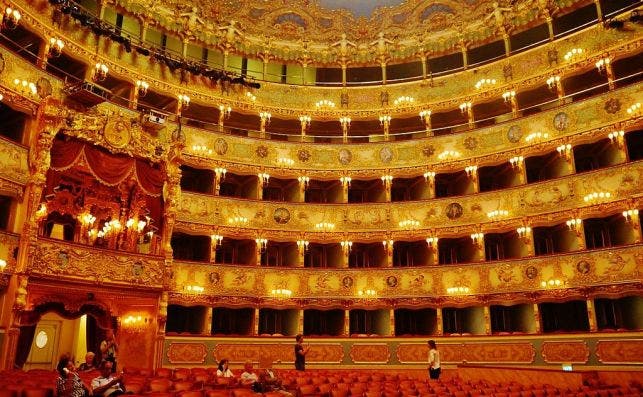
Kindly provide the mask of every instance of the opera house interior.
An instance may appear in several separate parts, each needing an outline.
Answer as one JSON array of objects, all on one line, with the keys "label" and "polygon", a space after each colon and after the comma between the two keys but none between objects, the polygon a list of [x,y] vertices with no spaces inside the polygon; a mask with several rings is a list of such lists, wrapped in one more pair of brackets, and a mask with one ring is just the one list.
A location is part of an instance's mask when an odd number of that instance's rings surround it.
[{"label": "opera house interior", "polygon": [[[462,382],[518,382],[524,386],[517,396],[540,396],[528,383],[550,383],[583,396],[640,395],[643,358],[643,247],[639,211],[643,209],[643,41],[643,2],[634,0],[194,0],[4,0],[0,30],[0,366],[0,386],[14,385],[12,397],[39,397],[15,386],[23,374],[52,373],[63,353],[81,363],[87,351],[97,351],[108,330],[114,330],[119,367],[141,370],[137,376],[212,368],[225,357],[237,371],[249,360],[258,367],[271,366],[293,378],[295,334],[307,338],[306,372],[358,374],[393,373],[427,384],[428,339],[437,341],[447,390],[415,388],[404,395],[475,396]],[[330,392],[317,387],[297,395],[393,395]],[[599,384],[620,385],[619,393],[588,387]],[[185,397],[211,396],[202,388]]]}]

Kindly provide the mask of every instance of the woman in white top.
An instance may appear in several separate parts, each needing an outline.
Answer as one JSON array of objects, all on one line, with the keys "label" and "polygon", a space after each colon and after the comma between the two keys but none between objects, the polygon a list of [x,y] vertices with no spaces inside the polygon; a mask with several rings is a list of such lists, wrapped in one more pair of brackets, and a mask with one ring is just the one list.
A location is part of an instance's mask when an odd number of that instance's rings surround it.
[{"label": "woman in white top", "polygon": [[430,379],[439,379],[441,371],[440,364],[440,353],[437,348],[436,344],[434,340],[428,340],[429,352],[429,359],[428,357],[429,365],[429,373]]},{"label": "woman in white top", "polygon": [[224,359],[220,360],[217,371],[217,377],[231,378],[234,376],[232,372],[229,368],[229,360],[224,358]]}]

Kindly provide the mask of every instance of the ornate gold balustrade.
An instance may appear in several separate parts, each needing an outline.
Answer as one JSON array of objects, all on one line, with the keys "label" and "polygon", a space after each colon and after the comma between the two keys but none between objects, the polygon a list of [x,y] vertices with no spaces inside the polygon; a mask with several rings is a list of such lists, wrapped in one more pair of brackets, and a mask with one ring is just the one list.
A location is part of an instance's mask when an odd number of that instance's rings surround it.
[{"label": "ornate gold balustrade", "polygon": [[[444,307],[533,302],[552,300],[584,299],[595,296],[623,296],[642,293],[641,272],[643,265],[643,245],[636,245],[539,257],[531,257],[518,260],[469,264],[403,268],[369,268],[367,273],[362,269],[348,269],[326,268],[322,269],[265,267],[201,264],[175,261],[170,298],[172,303],[233,306],[326,307]],[[279,300],[270,294],[277,287],[292,290],[292,298]],[[447,289],[455,285],[469,286],[469,293],[461,295],[448,294]],[[377,290],[377,298],[361,298],[357,292],[366,288]],[[562,284],[556,288],[542,287],[541,281],[556,277]],[[203,286],[203,292],[189,292],[187,286]]]},{"label": "ornate gold balustrade", "polygon": [[[602,214],[619,213],[623,210],[640,207],[640,193],[643,189],[643,162],[638,161],[580,174],[575,174],[553,180],[473,195],[409,202],[347,204],[281,203],[250,200],[183,192],[177,214],[177,222],[175,229],[208,235],[218,233],[226,236],[255,239],[257,230],[262,230],[262,238],[297,241],[304,232],[309,240],[343,241],[347,232],[353,241],[374,241],[386,239],[386,232],[391,232],[391,238],[401,237],[405,240],[426,238],[429,230],[433,230],[440,237],[471,233],[471,225],[482,224],[483,232],[497,230],[508,230],[523,226],[522,222],[526,220],[532,226],[553,224],[571,219],[573,213],[582,218]],[[583,197],[594,191],[611,191],[612,197],[598,207],[586,203]],[[505,219],[491,222],[486,213],[498,209],[510,210]],[[314,224],[326,222],[335,224],[333,231],[324,233],[315,231]],[[240,227],[228,224],[228,219],[237,216],[246,217],[249,221],[247,225]],[[420,225],[410,230],[400,226],[399,222],[409,219],[419,220]]]},{"label": "ornate gold balustrade", "polygon": [[[448,366],[459,364],[512,365],[551,365],[559,368],[561,364],[588,365],[640,365],[643,342],[639,333],[591,333],[593,334],[513,336],[509,339],[505,336],[459,337],[432,337],[440,347],[442,364]],[[358,367],[373,369],[380,365],[386,365],[386,370],[397,367],[422,369],[425,377],[428,350],[425,337],[403,337],[387,338],[383,337],[353,338],[342,337],[326,338],[306,338],[311,348],[307,356],[307,366],[335,369],[344,365],[351,369]],[[216,366],[218,358],[228,358],[233,366],[241,365],[247,360],[272,362],[276,368],[293,368],[293,337],[252,338],[235,336],[230,337],[166,336],[164,346],[163,367],[184,366]],[[563,374],[549,372],[546,383],[555,384],[562,381]]]},{"label": "ornate gold balustrade", "polygon": [[15,270],[16,264],[16,255],[19,244],[20,236],[16,234],[0,231],[0,260],[4,261],[5,267],[0,269],[0,292],[8,285],[9,277]]},{"label": "ornate gold balustrade", "polygon": [[53,239],[39,238],[35,244],[30,247],[29,260],[26,272],[31,276],[35,278],[54,279],[60,281],[65,280],[101,286],[119,286],[142,289],[161,289],[164,283],[165,275],[165,261],[163,257],[136,254],[110,250],[100,249]]},{"label": "ornate gold balustrade", "polygon": [[[179,92],[188,92],[193,102],[223,104],[239,111],[255,113],[260,109],[271,111],[272,115],[296,119],[304,111],[314,118],[336,119],[339,113],[350,115],[353,119],[364,118],[376,118],[384,109],[388,111],[395,110],[395,114],[415,114],[428,107],[434,110],[455,108],[465,99],[474,101],[489,97],[500,97],[503,92],[545,81],[554,72],[564,74],[591,65],[607,52],[614,58],[640,48],[642,27],[634,24],[631,31],[605,30],[599,24],[555,42],[557,47],[543,46],[476,69],[476,73],[466,71],[428,81],[419,81],[385,86],[391,104],[398,96],[410,95],[415,98],[414,105],[395,109],[383,104],[381,99],[382,87],[358,87],[345,90],[307,86],[294,86],[264,82],[260,90],[255,92],[256,101],[250,101],[243,90],[219,94],[199,77],[191,77],[189,87],[181,82],[178,74],[171,74],[164,66],[134,52],[127,53],[121,45],[105,38],[97,38],[86,29],[78,29],[78,25],[72,21],[65,22],[59,27],[52,26],[52,8],[41,9],[41,4],[18,1],[19,8],[22,12],[21,22],[38,32],[58,31],[65,44],[65,52],[92,65],[99,61],[108,66],[111,73],[133,82],[139,79],[147,80],[151,89],[173,97]],[[348,91],[348,105],[340,111],[330,111],[317,110],[314,105],[317,101],[325,99],[340,103],[342,93]],[[574,63],[563,62],[563,55],[570,48],[583,47],[588,58]],[[476,93],[474,87],[480,76],[505,82],[482,93]],[[557,61],[549,63],[550,51],[556,52]],[[96,48],[101,48],[102,54],[96,54]],[[512,72],[504,78],[505,70]]]},{"label": "ornate gold balustrade", "polygon": [[[605,136],[618,126],[620,130],[632,123],[637,123],[640,117],[631,118],[625,110],[632,104],[639,101],[643,89],[639,83],[601,95],[507,123],[463,133],[410,141],[345,145],[277,142],[232,136],[190,127],[183,127],[187,140],[183,158],[186,163],[196,166],[213,168],[223,163],[232,171],[254,174],[261,168],[275,176],[282,175],[298,176],[302,171],[320,179],[336,179],[339,171],[350,172],[353,177],[380,177],[383,171],[394,170],[393,176],[421,175],[429,166],[437,171],[463,168],[472,163],[496,163],[514,156],[554,150],[560,143],[583,143],[593,138]],[[12,91],[13,80],[20,77],[34,82],[46,92],[50,86],[54,98],[61,98],[62,82],[29,63],[15,56],[9,51],[0,47],[0,53],[7,61],[5,71],[0,74],[0,91],[12,105],[29,105],[34,113],[37,103]],[[160,145],[165,150],[175,125],[171,123],[154,139],[140,133],[140,128],[129,128],[125,131],[133,143],[139,136],[142,144],[115,147],[106,142],[102,124],[91,125],[69,128],[68,133],[107,147],[114,151],[125,151],[134,156],[149,158],[155,145]],[[104,122],[115,115],[124,118],[138,118],[138,114],[113,104],[101,104],[83,119],[90,121],[95,116]],[[542,143],[528,145],[524,138],[532,132],[549,133],[549,138]],[[439,154],[447,150],[460,151],[461,159],[447,162],[438,159]],[[190,151],[195,144],[213,149],[213,154],[208,158]],[[286,170],[278,165],[277,159],[282,157],[292,159],[295,163]]]},{"label": "ornate gold balustrade", "polygon": [[3,153],[0,157],[0,194],[6,195],[12,197],[21,197],[23,193],[23,187],[27,181],[28,173],[28,150],[24,147],[4,138],[0,137],[0,153]]}]

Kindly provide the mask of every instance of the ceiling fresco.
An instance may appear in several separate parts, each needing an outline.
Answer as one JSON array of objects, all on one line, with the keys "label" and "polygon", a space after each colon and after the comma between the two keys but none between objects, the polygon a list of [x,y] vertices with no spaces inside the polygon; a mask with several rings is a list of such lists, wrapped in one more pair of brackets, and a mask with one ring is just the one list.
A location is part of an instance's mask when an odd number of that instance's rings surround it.
[{"label": "ceiling fresco", "polygon": [[579,0],[384,0],[227,0],[220,1],[196,0],[188,4],[180,0],[112,0],[115,4],[148,21],[148,25],[176,33],[184,39],[220,48],[224,52],[303,63],[328,64],[359,64],[415,58],[419,55],[450,51],[464,44],[469,46],[500,39],[508,34],[541,23],[556,13],[587,1]]}]

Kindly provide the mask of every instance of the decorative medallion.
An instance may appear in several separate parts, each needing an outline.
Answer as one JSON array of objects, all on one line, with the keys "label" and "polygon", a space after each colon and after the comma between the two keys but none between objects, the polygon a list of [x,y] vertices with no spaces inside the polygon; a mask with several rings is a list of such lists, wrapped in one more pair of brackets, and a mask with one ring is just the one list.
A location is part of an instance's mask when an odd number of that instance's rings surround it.
[{"label": "decorative medallion", "polygon": [[104,131],[104,137],[106,142],[110,145],[115,148],[122,148],[126,146],[130,143],[131,139],[131,133],[128,125],[124,118],[110,118],[105,126]]},{"label": "decorative medallion", "polygon": [[538,275],[538,269],[534,266],[528,266],[525,270],[525,275],[528,279],[532,280],[536,278]]},{"label": "decorative medallion", "polygon": [[220,281],[220,274],[217,272],[210,272],[209,275],[209,280],[212,285],[215,285],[219,283]]},{"label": "decorative medallion", "polygon": [[611,99],[607,100],[604,106],[604,110],[609,114],[614,114],[621,110],[621,101],[617,98],[609,98]]},{"label": "decorative medallion", "polygon": [[264,158],[268,156],[268,147],[264,145],[259,145],[256,149],[255,154],[260,158]]},{"label": "decorative medallion", "polygon": [[464,145],[466,149],[470,150],[474,150],[478,145],[478,140],[477,138],[473,136],[470,136],[464,139]]},{"label": "decorative medallion", "polygon": [[422,148],[422,154],[426,157],[430,157],[435,153],[435,149],[434,146],[430,145],[427,145]]},{"label": "decorative medallion", "polygon": [[591,269],[591,266],[589,262],[585,260],[582,260],[576,263],[576,269],[580,274],[585,275],[589,273]]},{"label": "decorative medallion", "polygon": [[507,133],[507,138],[511,143],[515,143],[519,142],[523,134],[521,127],[519,125],[515,125],[510,127]]},{"label": "decorative medallion", "polygon": [[142,275],[144,271],[144,266],[142,262],[140,261],[136,261],[132,266],[132,274],[137,277]]},{"label": "decorative medallion", "polygon": [[347,149],[341,149],[338,154],[338,158],[339,162],[343,165],[348,165],[352,160],[352,152]]},{"label": "decorative medallion", "polygon": [[342,286],[345,288],[351,288],[353,285],[353,281],[352,277],[348,276],[346,276],[342,278]]},{"label": "decorative medallion", "polygon": [[307,162],[311,157],[311,155],[309,151],[304,149],[300,149],[297,153],[297,158],[298,156],[299,161],[303,162]]},{"label": "decorative medallion", "polygon": [[226,141],[222,138],[217,138],[215,141],[214,147],[215,151],[218,155],[222,155],[226,154],[228,149],[228,145]]},{"label": "decorative medallion", "polygon": [[66,268],[69,263],[69,254],[65,251],[60,251],[58,254],[58,263],[61,268]]},{"label": "decorative medallion", "polygon": [[379,154],[380,160],[384,163],[389,163],[393,158],[394,157],[392,149],[389,147],[384,147],[380,150]]},{"label": "decorative medallion", "polygon": [[287,224],[289,221],[291,216],[290,213],[288,209],[283,207],[278,207],[280,208],[276,208],[273,214],[273,218],[276,223],[281,224]]},{"label": "decorative medallion", "polygon": [[392,275],[390,276],[388,276],[386,280],[386,283],[388,287],[393,288],[397,286],[398,284],[398,278]]},{"label": "decorative medallion", "polygon": [[37,80],[36,85],[38,95],[42,98],[43,98],[47,97],[51,95],[53,91],[52,86],[49,80],[43,77],[42,77]]},{"label": "decorative medallion", "polygon": [[554,117],[553,122],[554,126],[557,130],[562,131],[566,129],[569,125],[570,122],[569,117],[566,113],[562,112],[558,112]]},{"label": "decorative medallion", "polygon": [[452,220],[457,219],[461,217],[463,213],[463,208],[459,203],[453,202],[455,203],[451,203],[445,208],[445,213],[448,218]]}]

